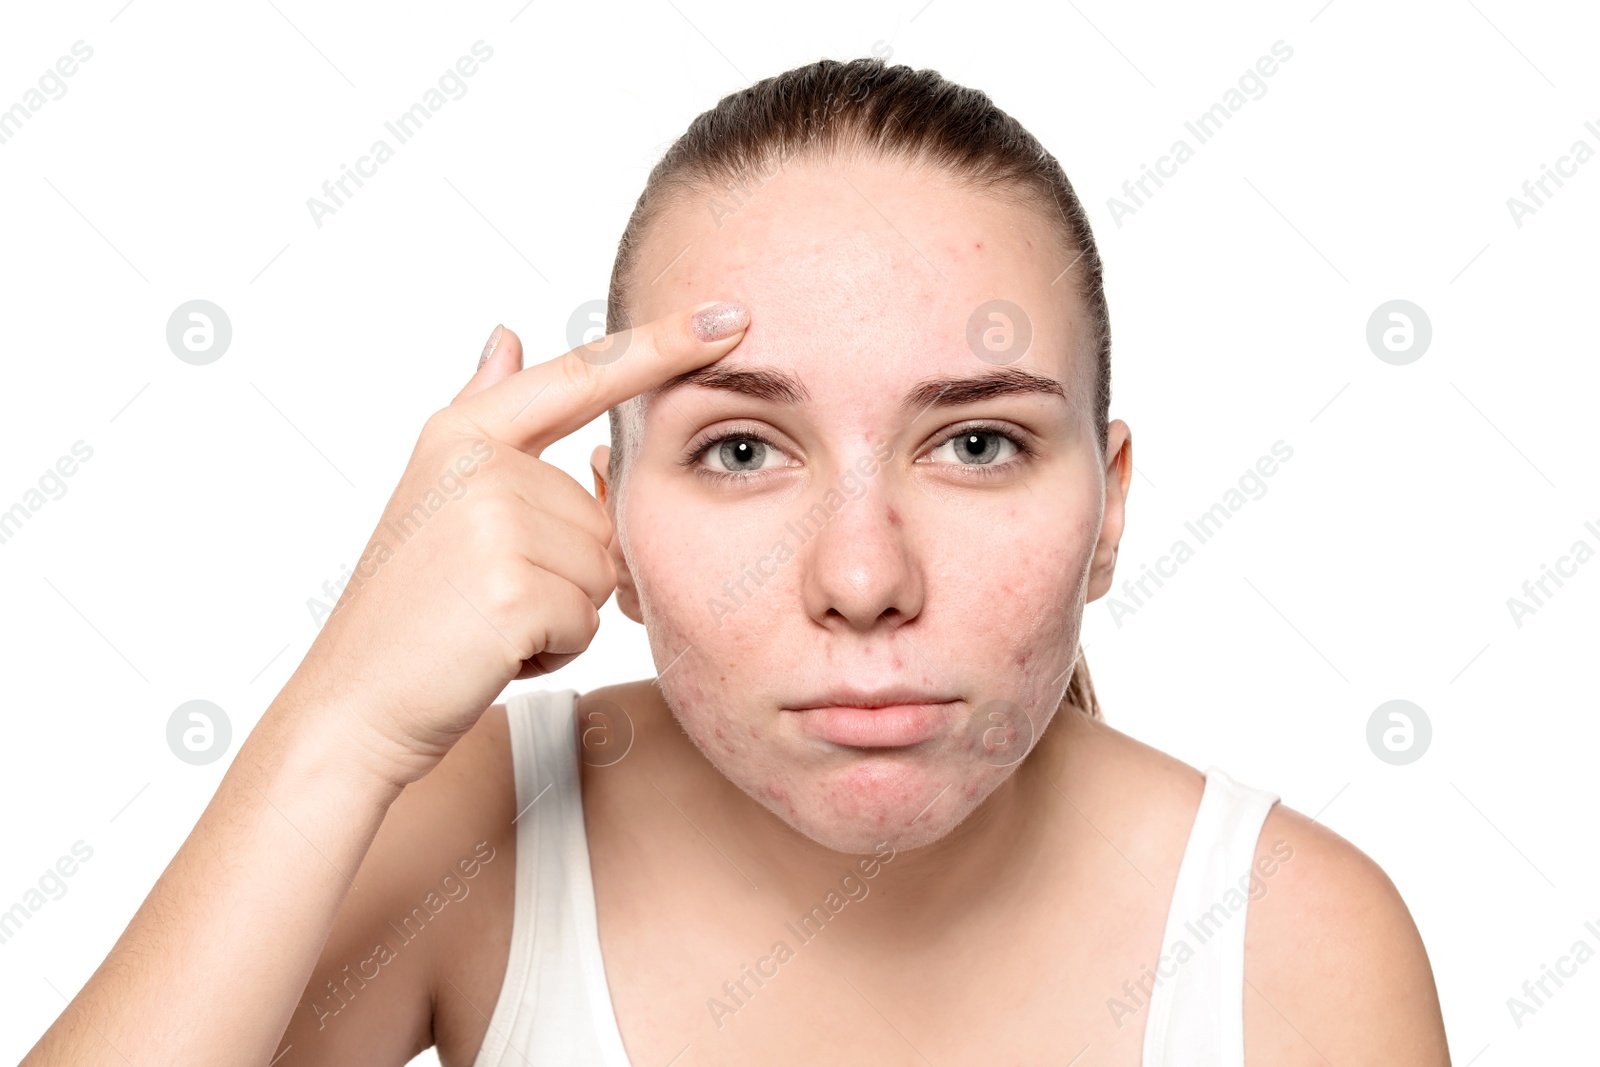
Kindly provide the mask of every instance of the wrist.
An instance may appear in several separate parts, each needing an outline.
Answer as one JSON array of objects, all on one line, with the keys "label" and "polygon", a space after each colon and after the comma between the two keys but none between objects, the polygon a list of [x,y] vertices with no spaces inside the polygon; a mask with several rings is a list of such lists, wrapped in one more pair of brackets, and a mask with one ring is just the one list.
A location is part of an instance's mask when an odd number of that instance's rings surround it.
[{"label": "wrist", "polygon": [[272,778],[284,778],[298,788],[310,787],[314,792],[326,787],[375,803],[386,808],[416,776],[388,750],[392,747],[375,733],[355,708],[330,697],[305,696],[287,686],[264,714],[260,729],[268,738],[277,739],[281,759]]}]

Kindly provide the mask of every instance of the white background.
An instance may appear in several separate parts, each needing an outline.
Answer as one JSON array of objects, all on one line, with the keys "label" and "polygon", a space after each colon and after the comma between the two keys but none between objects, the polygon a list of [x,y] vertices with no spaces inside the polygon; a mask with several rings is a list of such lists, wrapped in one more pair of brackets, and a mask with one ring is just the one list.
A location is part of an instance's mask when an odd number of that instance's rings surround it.
[{"label": "white background", "polygon": [[[1516,226],[1506,201],[1581,138],[1600,150],[1595,13],[1584,5],[1346,0],[1228,5],[820,3],[778,8],[740,3],[339,5],[104,0],[86,5],[8,5],[0,17],[0,108],[10,107],[79,39],[94,55],[0,150],[1,511],[16,503],[80,439],[94,454],[0,551],[6,679],[0,909],[11,907],[80,838],[94,854],[0,951],[1,1060],[18,1060],[96,967],[202,811],[228,764],[184,765],[166,747],[166,719],[185,700],[214,700],[234,723],[231,755],[316,636],[306,601],[356,560],[427,416],[461,388],[497,320],[520,331],[532,362],[562,352],[571,310],[604,294],[617,239],[650,165],[691,118],[727,92],[812,59],[881,53],[985,90],[1055,152],[1090,210],[1104,257],[1115,344],[1112,414],[1133,426],[1137,471],[1120,562],[1135,577],[1281,438],[1294,454],[1222,531],[1120,627],[1101,602],[1086,610],[1086,655],[1111,724],[1202,769],[1214,762],[1344,835],[1381,863],[1407,900],[1432,956],[1455,1063],[1490,1067],[1592,1056],[1600,961],[1587,964],[1518,1028],[1505,1001],[1600,923],[1600,863],[1594,851],[1595,659],[1600,562],[1590,562],[1517,627],[1506,601],[1581,538],[1600,549],[1594,434],[1597,159]],[[318,229],[305,204],[481,38],[495,53],[428,125]],[[1107,201],[1151,163],[1280,39],[1294,54],[1166,186],[1118,226]],[[643,632],[610,604],[592,650],[546,685],[584,689],[654,674]],[[1365,725],[1377,705],[1399,697],[1426,710],[1434,738],[1421,760],[1391,767],[1368,750]],[[1365,341],[1368,316],[1391,298],[1415,301],[1432,321],[1432,346],[1409,366],[1380,362]],[[226,309],[232,346],[209,367],[179,362],[164,339],[171,311],[197,297]],[[603,417],[544,454],[584,485]]]}]

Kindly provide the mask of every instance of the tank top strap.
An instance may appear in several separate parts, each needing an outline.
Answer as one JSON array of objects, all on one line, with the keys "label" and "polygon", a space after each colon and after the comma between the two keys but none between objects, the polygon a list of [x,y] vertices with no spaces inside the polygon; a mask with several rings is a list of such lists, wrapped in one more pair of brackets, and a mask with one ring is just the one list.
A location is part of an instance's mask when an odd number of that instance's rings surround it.
[{"label": "tank top strap", "polygon": [[623,1067],[628,1063],[611,1006],[600,950],[583,811],[576,723],[577,689],[527,691],[505,698],[516,794],[516,848],[512,932],[505,977],[474,1067],[508,1067],[543,1062],[581,1063]]},{"label": "tank top strap", "polygon": [[1247,906],[1252,898],[1260,896],[1264,884],[1252,866],[1264,821],[1279,795],[1242,785],[1214,764],[1205,770],[1205,787],[1180,865],[1155,970],[1143,1047],[1142,1067],[1243,1067],[1244,948]]}]

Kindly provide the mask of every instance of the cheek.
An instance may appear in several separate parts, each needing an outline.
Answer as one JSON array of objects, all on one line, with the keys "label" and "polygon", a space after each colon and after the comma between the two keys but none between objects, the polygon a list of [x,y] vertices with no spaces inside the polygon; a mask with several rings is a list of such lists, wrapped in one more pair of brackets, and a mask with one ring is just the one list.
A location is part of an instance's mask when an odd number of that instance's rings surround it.
[{"label": "cheek", "polygon": [[[1098,514],[1076,510],[1084,505],[1058,502],[1032,511],[1016,506],[1003,527],[1008,536],[987,541],[988,566],[950,567],[970,620],[963,655],[972,657],[968,663],[993,665],[982,669],[993,683],[992,694],[1005,702],[995,733],[1005,735],[1006,746],[1029,745],[1043,734],[1076,655],[1090,563],[1098,528]],[[977,726],[970,732],[974,750],[983,748],[984,730]]]},{"label": "cheek", "polygon": [[[640,507],[631,517],[626,540],[627,561],[658,668],[669,681],[680,674],[698,677],[703,690],[751,695],[751,681],[782,679],[797,665],[781,658],[779,632],[798,618],[800,563],[780,524],[758,515],[741,514],[737,506],[729,505],[724,513],[708,516],[704,509],[687,508],[663,490],[655,501],[641,484]],[[741,727],[739,743],[756,739]]]},{"label": "cheek", "polygon": [[[1075,622],[1079,614],[1098,527],[1097,516],[1057,502],[1049,507],[1012,506],[998,516],[982,538],[968,539],[961,551],[949,552],[937,570],[947,584],[948,598],[965,604],[973,619],[981,621],[971,629],[1028,656],[1035,650],[1026,638],[1030,633],[1057,629],[1065,622]],[[940,538],[945,545],[962,546],[961,538]],[[1003,626],[987,625],[1001,619]]]},{"label": "cheek", "polygon": [[708,531],[684,517],[681,508],[666,499],[653,499],[653,487],[642,484],[630,488],[635,494],[623,519],[625,531],[622,537],[626,562],[639,599],[641,614],[654,644],[674,649],[660,665],[663,669],[677,652],[704,641],[704,619],[699,617],[708,583],[713,586],[718,560],[726,554],[715,540],[707,541]]},{"label": "cheek", "polygon": [[664,500],[653,501],[642,484],[635,500],[641,506],[627,517],[626,554],[664,699],[687,735],[704,754],[719,766],[752,758],[766,733],[760,724],[740,720],[735,714],[742,705],[728,695],[741,687],[744,674],[761,661],[760,650],[739,635],[755,633],[738,617],[718,619],[713,595],[729,578],[730,556],[715,539],[721,536]]}]

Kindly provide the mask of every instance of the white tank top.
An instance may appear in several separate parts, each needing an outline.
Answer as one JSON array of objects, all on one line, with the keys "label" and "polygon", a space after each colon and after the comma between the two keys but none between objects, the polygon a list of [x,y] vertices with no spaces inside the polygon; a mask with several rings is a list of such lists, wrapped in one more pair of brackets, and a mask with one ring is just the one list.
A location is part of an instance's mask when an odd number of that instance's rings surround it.
[{"label": "white tank top", "polygon": [[[577,690],[529,691],[506,698],[518,813],[512,934],[505,978],[474,1067],[516,1067],[548,1063],[629,1067],[604,972],[581,799],[577,734],[574,721]],[[1180,866],[1162,940],[1162,957],[1152,970],[1107,1001],[1112,1016],[1145,1017],[1142,1067],[1243,1067],[1243,968],[1245,921],[1252,861],[1263,821],[1278,795],[1242,786],[1214,765],[1205,772],[1206,784]]]}]

